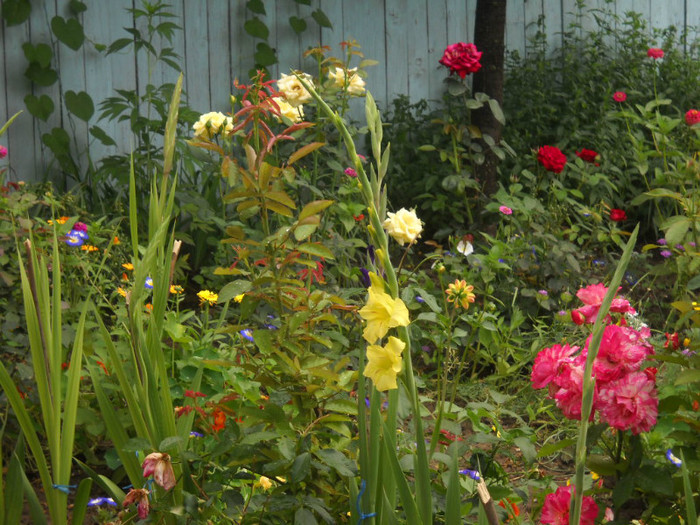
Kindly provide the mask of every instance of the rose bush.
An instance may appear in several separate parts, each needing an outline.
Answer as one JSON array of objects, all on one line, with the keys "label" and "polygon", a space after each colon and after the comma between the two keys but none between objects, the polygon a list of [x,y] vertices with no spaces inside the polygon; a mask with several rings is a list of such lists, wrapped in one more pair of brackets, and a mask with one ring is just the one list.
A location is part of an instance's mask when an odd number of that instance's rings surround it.
[{"label": "rose bush", "polygon": [[445,49],[443,56],[438,62],[451,70],[449,72],[458,74],[461,78],[465,78],[467,74],[475,73],[481,69],[480,59],[483,53],[478,51],[475,45],[471,43],[458,42],[450,45]]}]

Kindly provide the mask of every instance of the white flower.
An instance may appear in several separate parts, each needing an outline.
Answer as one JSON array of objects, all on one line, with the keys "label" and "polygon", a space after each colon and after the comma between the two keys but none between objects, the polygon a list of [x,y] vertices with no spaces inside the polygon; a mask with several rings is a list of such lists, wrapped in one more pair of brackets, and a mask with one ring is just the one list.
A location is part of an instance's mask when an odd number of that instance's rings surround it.
[{"label": "white flower", "polygon": [[200,116],[199,120],[193,125],[195,137],[210,139],[223,131],[227,133],[233,130],[233,122],[231,117],[226,117],[222,112],[210,112]]},{"label": "white flower", "polygon": [[467,240],[461,239],[458,244],[456,248],[458,252],[465,256],[467,256],[473,253],[474,249],[472,244]]},{"label": "white flower", "polygon": [[384,221],[383,226],[387,233],[391,236],[401,245],[405,243],[411,244],[419,238],[422,231],[422,223],[416,214],[414,210],[408,210],[401,208],[398,212],[394,213],[391,212],[387,213],[388,218]]},{"label": "white flower", "polygon": [[[283,93],[287,101],[291,106],[296,107],[308,102],[312,99],[311,95],[304,87],[296,76],[282,74],[280,79],[277,82],[278,90]],[[301,73],[300,75],[307,83],[311,84],[313,80],[311,76],[305,73]]]},{"label": "white flower", "polygon": [[293,122],[299,122],[302,120],[304,115],[303,106],[299,106],[295,107],[291,105],[288,101],[281,97],[274,97],[273,99],[279,108],[280,115],[287,118]]},{"label": "white flower", "polygon": [[350,69],[336,68],[334,71],[329,71],[329,78],[334,81],[334,86],[341,89],[345,88],[350,95],[359,96],[365,93],[365,82],[357,72],[357,68]]}]

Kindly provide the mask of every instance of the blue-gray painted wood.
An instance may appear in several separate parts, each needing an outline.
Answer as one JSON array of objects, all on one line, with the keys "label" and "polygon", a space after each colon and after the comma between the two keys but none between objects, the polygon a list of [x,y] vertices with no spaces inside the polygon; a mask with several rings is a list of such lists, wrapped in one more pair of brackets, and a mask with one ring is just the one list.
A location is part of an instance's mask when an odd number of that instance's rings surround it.
[{"label": "blue-gray painted wood", "polygon": [[[34,1],[30,21],[17,27],[0,26],[0,82],[0,122],[24,107],[24,99],[27,94],[51,96],[56,109],[46,122],[35,120],[26,111],[0,140],[9,150],[9,180],[41,180],[54,159],[40,139],[54,127],[62,126],[75,136],[76,155],[96,161],[108,154],[131,151],[133,141],[128,124],[99,120],[99,103],[120,89],[135,90],[143,94],[147,84],[173,83],[179,73],[167,66],[148,64],[143,53],[135,54],[132,47],[108,56],[97,51],[91,42],[106,44],[129,35],[123,28],[134,27],[134,18],[126,9],[141,7],[141,0],[115,0],[88,4],[88,10],[80,16],[88,40],[77,53],[56,41],[48,25],[53,15],[69,16],[68,0]],[[355,39],[366,59],[377,59],[380,65],[367,68],[367,86],[382,109],[398,94],[407,94],[412,100],[441,98],[447,73],[438,63],[446,46],[457,41],[473,41],[476,0],[312,0],[309,6],[290,0],[264,0],[266,15],[262,18],[270,30],[268,44],[276,50],[279,63],[269,69],[273,79],[293,68],[318,75],[315,59],[303,55],[307,49],[321,45],[329,47],[328,56],[343,57],[342,41]],[[234,79],[247,84],[259,40],[246,33],[243,25],[254,16],[245,6],[246,0],[170,0],[174,21],[182,27],[170,45],[162,38],[155,43],[175,48],[184,72],[186,100],[195,111],[230,111],[229,94],[235,94]],[[561,44],[562,32],[577,22],[579,35],[597,26],[588,9],[605,9],[623,17],[628,11],[636,11],[654,28],[691,28],[690,40],[698,39],[700,24],[700,0],[586,0],[583,14],[578,0],[509,0],[507,6],[506,49],[524,54],[538,30],[544,31],[549,49]],[[53,64],[61,73],[61,81],[49,87],[32,86],[24,76],[27,65],[21,46],[25,42],[51,44],[55,54]],[[66,111],[63,98],[67,90],[89,92],[98,109],[87,125]],[[97,124],[117,141],[117,147],[104,146],[90,136],[88,129]],[[320,28],[310,15],[319,6],[333,23],[333,28]],[[298,36],[290,27],[289,18],[294,15],[307,21],[307,30]],[[351,116],[362,118],[362,99],[352,101]],[[145,30],[142,19],[135,27]],[[650,38],[650,45],[662,44]],[[542,16],[545,24],[537,25]]]}]

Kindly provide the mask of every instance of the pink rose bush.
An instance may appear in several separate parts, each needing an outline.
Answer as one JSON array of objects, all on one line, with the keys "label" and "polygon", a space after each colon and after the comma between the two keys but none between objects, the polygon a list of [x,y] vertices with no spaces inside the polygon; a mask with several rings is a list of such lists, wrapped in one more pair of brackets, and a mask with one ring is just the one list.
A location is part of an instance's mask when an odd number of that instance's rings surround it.
[{"label": "pink rose bush", "polygon": [[[618,323],[614,325],[612,315],[608,313],[599,349],[594,361],[592,371],[595,382],[591,420],[598,414],[601,421],[618,430],[629,430],[634,434],[650,431],[656,421],[658,410],[658,401],[654,369],[642,367],[646,359],[654,352],[648,340],[652,334],[648,328],[635,329],[626,325],[623,314],[637,314],[626,299],[615,297],[609,311],[619,317]],[[583,347],[556,344],[539,352],[535,359],[531,376],[532,385],[534,389],[548,388],[549,397],[555,400],[557,406],[567,418],[580,420],[584,370],[592,335],[589,335]],[[586,305],[572,311],[572,319],[578,324],[595,323],[607,288],[600,283],[580,289],[576,296]]]}]

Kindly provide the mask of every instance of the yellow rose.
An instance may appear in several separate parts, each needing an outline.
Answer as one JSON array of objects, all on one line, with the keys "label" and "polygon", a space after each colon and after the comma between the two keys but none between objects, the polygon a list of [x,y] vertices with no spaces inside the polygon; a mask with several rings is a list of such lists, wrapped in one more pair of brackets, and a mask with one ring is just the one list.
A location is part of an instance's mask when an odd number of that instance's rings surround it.
[{"label": "yellow rose", "polygon": [[334,81],[334,86],[341,89],[346,89],[347,92],[352,95],[357,96],[364,94],[365,90],[365,82],[357,72],[357,68],[348,69],[340,68],[335,68],[335,71],[329,71],[329,78]]},{"label": "yellow rose", "polygon": [[403,341],[395,337],[391,336],[385,346],[373,345],[368,346],[367,351],[367,357],[368,361],[363,373],[365,377],[371,378],[377,390],[384,391],[397,388],[397,375],[402,371],[402,360],[401,355],[406,345]]},{"label": "yellow rose", "polygon": [[199,119],[193,126],[195,137],[206,139],[210,139],[222,132],[230,132],[233,128],[233,122],[231,118],[226,116],[220,112],[212,112],[201,115]]},{"label": "yellow rose", "polygon": [[287,118],[293,122],[300,122],[303,118],[304,114],[303,110],[303,106],[293,107],[288,101],[281,97],[274,97],[273,99],[279,108],[280,115]]},{"label": "yellow rose", "polygon": [[[278,90],[283,93],[288,103],[293,107],[297,107],[305,103],[309,102],[312,98],[309,92],[304,87],[296,76],[282,74],[280,79],[277,82]],[[305,73],[301,73],[300,75],[307,83],[311,84],[313,80],[311,76]]]},{"label": "yellow rose", "polygon": [[386,335],[389,329],[400,326],[408,326],[410,322],[408,309],[403,301],[399,298],[394,299],[384,291],[384,284],[381,278],[371,271],[369,275],[371,283],[368,293],[369,294],[367,303],[359,312],[360,316],[368,322],[363,332],[363,336],[368,342],[372,344]]},{"label": "yellow rose", "polygon": [[408,210],[401,208],[398,212],[394,213],[390,212],[387,214],[388,218],[384,221],[383,226],[387,233],[391,236],[401,245],[405,243],[413,244],[422,232],[422,223],[416,215],[414,210]]}]

